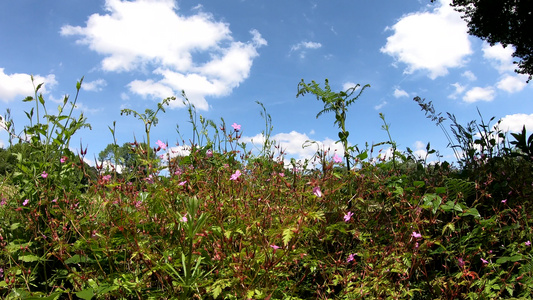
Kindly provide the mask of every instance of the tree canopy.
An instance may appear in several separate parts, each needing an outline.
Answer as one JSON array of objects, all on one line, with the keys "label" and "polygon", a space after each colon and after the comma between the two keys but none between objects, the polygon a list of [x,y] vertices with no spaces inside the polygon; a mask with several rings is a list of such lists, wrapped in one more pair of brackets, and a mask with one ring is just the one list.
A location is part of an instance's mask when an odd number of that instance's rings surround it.
[{"label": "tree canopy", "polygon": [[451,4],[457,11],[463,13],[463,19],[468,22],[469,34],[476,36],[488,42],[491,46],[500,43],[505,47],[513,45],[515,49],[513,56],[518,58],[516,72],[520,74],[529,74],[528,81],[532,79],[533,73],[533,34],[530,33],[533,26],[533,1],[529,0],[454,0]]}]

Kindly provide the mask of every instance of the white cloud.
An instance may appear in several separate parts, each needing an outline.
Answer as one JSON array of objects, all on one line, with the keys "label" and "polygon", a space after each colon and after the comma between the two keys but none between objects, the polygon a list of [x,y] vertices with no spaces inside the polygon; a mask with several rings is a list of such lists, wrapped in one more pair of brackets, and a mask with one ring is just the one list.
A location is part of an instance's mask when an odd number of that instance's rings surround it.
[{"label": "white cloud", "polygon": [[495,96],[495,92],[494,88],[490,87],[484,87],[486,88],[479,87],[475,87],[466,92],[466,93],[462,99],[466,102],[471,103],[479,101],[487,101],[489,102],[493,100]]},{"label": "white cloud", "polygon": [[448,96],[448,98],[454,99],[458,98],[456,97],[461,94],[465,91],[466,87],[458,83],[453,83],[455,84],[450,84],[455,88],[455,92]]},{"label": "white cloud", "polygon": [[297,51],[303,48],[306,49],[317,49],[322,47],[322,44],[317,42],[301,42],[297,44],[296,44],[291,47],[291,51]]},{"label": "white cloud", "polygon": [[493,46],[485,42],[482,47],[483,54],[484,58],[489,60],[496,69],[501,73],[514,71],[515,67],[513,63],[513,59],[512,55],[514,52],[514,47],[510,45],[504,48],[501,44],[497,44]]},{"label": "white cloud", "polygon": [[466,78],[470,81],[474,81],[478,79],[477,78],[474,73],[468,70],[464,72],[461,75]]},{"label": "white cloud", "polygon": [[[341,144],[334,141],[334,140],[327,138],[322,141],[316,141],[315,145],[309,142],[314,140],[304,133],[300,133],[292,130],[290,133],[281,133],[271,136],[270,139],[275,142],[276,145],[279,145],[285,156],[294,158],[298,160],[311,159],[318,149],[326,150],[330,153],[337,151],[337,153],[343,153],[343,148]],[[264,137],[261,133],[251,137],[242,137],[240,141],[247,143],[253,143],[256,147],[261,148],[264,143]],[[307,145],[305,148],[302,146]]]},{"label": "white cloud", "polygon": [[501,119],[501,122],[499,126],[500,129],[505,132],[521,132],[524,125],[526,126],[526,130],[530,133],[533,132],[533,114],[515,114],[511,115],[507,115]]},{"label": "white cloud", "polygon": [[[32,96],[35,94],[31,79],[31,75],[22,73],[6,74],[4,72],[4,68],[0,68],[0,101],[9,102],[13,100],[21,100],[28,96]],[[53,74],[50,74],[45,77],[38,75],[34,75],[34,83],[37,87],[38,84],[44,83],[38,92],[44,94],[49,92],[48,88],[54,87],[57,83]]]},{"label": "white cloud", "polygon": [[414,144],[414,148],[413,153],[416,157],[420,159],[424,159],[426,157],[427,153],[426,148],[426,144],[420,141],[416,141]]},{"label": "white cloud", "polygon": [[384,101],[379,104],[375,106],[374,107],[375,110],[379,110],[380,109],[386,105],[387,105],[388,102],[386,101]]},{"label": "white cloud", "polygon": [[409,96],[407,92],[403,90],[396,88],[395,87],[394,93],[395,94],[393,94],[395,98],[406,97],[408,97]]},{"label": "white cloud", "polygon": [[461,19],[461,15],[449,5],[450,0],[441,0],[439,5],[431,12],[426,11],[414,13],[404,16],[390,29],[395,33],[388,37],[386,45],[380,51],[393,57],[398,61],[407,64],[405,72],[409,74],[419,70],[427,70],[431,79],[446,75],[449,68],[455,68],[463,66],[465,62],[465,57],[472,53],[470,42],[468,38],[467,27],[465,21]]},{"label": "white cloud", "polygon": [[[343,91],[345,91],[356,86],[357,86],[357,84],[352,82],[345,82],[343,85]],[[358,89],[361,87],[356,88]]]},{"label": "white cloud", "polygon": [[[189,99],[198,109],[207,110],[206,96],[222,96],[228,94],[248,77],[254,58],[258,56],[257,48],[267,44],[257,30],[251,30],[252,40],[247,42],[234,41],[227,23],[215,21],[212,15],[201,11],[191,16],[179,15],[176,0],[138,0],[134,1],[106,0],[105,7],[107,14],[94,14],[89,17],[85,27],[65,25],[60,29],[63,36],[80,36],[77,42],[104,56],[101,65],[102,70],[115,72],[152,70],[153,78],[133,80],[128,86],[131,92],[156,98],[164,98],[180,93],[182,89],[187,92]],[[182,106],[176,100],[172,106]],[[196,59],[196,55],[205,59]]]},{"label": "white cloud", "polygon": [[505,91],[509,93],[513,93],[518,92],[525,88],[528,76],[523,74],[513,76],[507,74],[496,84],[497,88]]},{"label": "white cloud", "polygon": [[[123,172],[124,168],[124,166],[119,164],[115,165],[114,163],[109,160],[106,160],[102,162],[98,162],[98,165],[101,165],[104,171],[105,170],[108,172],[110,172],[114,170],[120,174]],[[94,161],[90,160],[86,160],[85,162],[90,165],[93,164],[94,166]]]},{"label": "white cloud", "polygon": [[89,82],[83,82],[81,86],[82,89],[86,91],[93,91],[97,92],[98,91],[102,91],[103,87],[105,87],[107,84],[105,80],[103,79],[99,79]]},{"label": "white cloud", "polygon": [[202,4],[198,4],[192,8],[190,9],[193,10],[200,10],[204,7],[203,6]]},{"label": "white cloud", "polygon": [[80,102],[76,102],[75,106],[75,110],[76,109],[80,110],[86,113],[91,113],[93,114],[101,111],[103,109],[96,109],[87,107],[86,105]]},{"label": "white cloud", "polygon": [[168,147],[168,151],[165,155],[165,159],[168,159],[169,154],[170,156],[171,159],[180,156],[178,157],[182,157],[190,155],[191,151],[190,152],[191,148],[190,146],[175,146],[171,147]]},{"label": "white cloud", "polygon": [[317,49],[322,47],[322,44],[317,42],[301,42],[292,46],[291,45],[290,53],[300,51],[299,54],[300,58],[305,58],[306,54],[306,49]]}]

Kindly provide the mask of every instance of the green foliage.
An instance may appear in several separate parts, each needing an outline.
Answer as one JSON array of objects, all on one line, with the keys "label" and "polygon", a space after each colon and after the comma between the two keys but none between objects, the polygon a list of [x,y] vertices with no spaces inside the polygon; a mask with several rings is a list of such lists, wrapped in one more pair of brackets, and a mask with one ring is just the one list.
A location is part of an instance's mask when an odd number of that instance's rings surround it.
[{"label": "green foliage", "polygon": [[[324,108],[315,116],[317,118],[324,113],[333,112],[335,113],[335,119],[334,124],[338,126],[340,130],[338,134],[339,140],[342,144],[344,149],[344,155],[346,162],[347,169],[350,170],[350,156],[349,158],[350,148],[348,145],[348,139],[349,133],[346,128],[347,108],[358,99],[366,88],[371,86],[367,84],[362,87],[358,84],[344,91],[336,92],[331,91],[328,79],[325,80],[325,86],[323,90],[315,80],[308,84],[302,79],[298,86],[298,90],[297,97],[310,93],[316,96],[317,100],[321,100],[324,104]],[[355,96],[351,97],[357,90],[358,92]]]},{"label": "green foliage", "polygon": [[[147,148],[145,149],[141,148],[141,151],[145,153],[147,160],[150,160],[150,150],[151,145],[150,140],[150,133],[152,126],[156,126],[158,124],[158,120],[157,115],[160,111],[165,112],[165,104],[166,106],[170,105],[170,102],[177,99],[174,97],[165,98],[162,102],[157,104],[157,108],[155,111],[151,109],[146,109],[144,113],[138,113],[137,111],[130,109],[121,109],[121,115],[132,115],[136,118],[143,122],[145,129],[146,138],[146,142]],[[115,132],[110,128],[113,134]]]},{"label": "green foliage", "polygon": [[522,131],[519,133],[511,133],[511,134],[515,139],[515,141],[511,141],[510,144],[514,145],[515,147],[518,151],[511,154],[514,156],[520,156],[526,159],[533,160],[533,134],[532,134],[528,137],[527,137],[525,125],[524,124]]},{"label": "green foliage", "polygon": [[134,172],[137,168],[141,166],[145,155],[142,155],[141,149],[149,149],[150,153],[151,160],[156,160],[155,152],[150,149],[146,144],[142,143],[138,144],[138,148],[136,143],[125,142],[121,147],[117,145],[112,143],[107,145],[106,148],[99,153],[98,160],[101,162],[108,162],[112,163],[114,168],[120,167],[122,173],[129,173]]},{"label": "green foliage", "polygon": [[[12,145],[17,168],[6,176],[0,191],[0,298],[5,299],[388,299],[470,299],[529,298],[533,292],[532,217],[532,186],[533,162],[524,155],[522,134],[516,134],[516,148],[491,142],[492,137],[479,135],[471,138],[488,158],[472,160],[465,169],[456,169],[445,163],[427,164],[425,158],[415,158],[396,149],[395,160],[372,159],[366,151],[358,155],[360,168],[346,170],[318,148],[317,155],[322,161],[322,170],[289,168],[276,160],[271,148],[259,150],[260,155],[249,154],[239,142],[240,130],[227,130],[223,120],[219,127],[200,116],[191,108],[191,120],[196,126],[196,143],[189,146],[190,153],[151,170],[136,169],[132,180],[101,174],[90,180],[80,157],[69,154],[40,164],[43,153],[67,153],[58,144],[26,143]],[[493,129],[482,122],[478,128],[492,134]],[[271,122],[267,116],[265,137],[270,134]],[[169,167],[169,176],[159,176],[162,167]],[[345,205],[349,188],[351,208]],[[48,176],[41,177],[44,165]],[[8,188],[17,188],[17,193],[8,192]],[[167,149],[153,149],[154,154]],[[382,115],[386,131],[389,126]],[[30,162],[21,162],[25,156]]]}]

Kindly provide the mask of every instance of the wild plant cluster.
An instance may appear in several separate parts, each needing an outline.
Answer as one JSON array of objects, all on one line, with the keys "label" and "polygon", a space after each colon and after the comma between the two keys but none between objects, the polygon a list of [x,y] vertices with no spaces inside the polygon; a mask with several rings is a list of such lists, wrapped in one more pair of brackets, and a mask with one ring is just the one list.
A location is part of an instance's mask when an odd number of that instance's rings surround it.
[{"label": "wild plant cluster", "polygon": [[[131,151],[137,159],[121,171],[98,164],[93,168],[84,163],[86,149],[75,155],[69,148],[70,137],[81,128],[89,126],[83,115],[73,116],[73,105],[67,97],[56,115],[49,115],[37,85],[34,96],[25,100],[36,104],[27,114],[30,123],[20,135],[14,129],[14,123],[7,113],[3,124],[10,134],[10,147],[0,153],[4,168],[0,192],[0,297],[4,299],[387,299],[461,299],[530,298],[533,293],[533,209],[533,135],[528,138],[525,132],[513,134],[511,143],[497,127],[475,122],[462,127],[451,114],[451,135],[442,124],[447,120],[436,113],[431,102],[415,98],[427,115],[443,129],[457,155],[459,166],[445,162],[427,163],[427,157],[418,157],[409,149],[401,153],[392,139],[382,143],[392,146],[393,157],[370,157],[375,145],[362,151],[350,146],[341,155],[319,148],[314,158],[321,168],[312,168],[294,161],[287,166],[278,157],[284,151],[270,139],[271,119],[262,104],[261,116],[265,119],[264,146],[258,151],[251,151],[240,141],[242,130],[239,124],[217,124],[200,116],[198,120],[194,106],[186,102],[193,127],[193,133],[184,155],[174,155],[174,148],[160,140],[151,148],[149,132],[157,123],[156,116],[172,98],[165,99],[155,111],[148,110],[143,114],[128,110],[122,112],[137,118],[145,124],[147,143],[131,142]],[[348,132],[344,125],[352,91],[333,93],[330,88],[320,89],[316,83],[301,83],[299,94],[312,93],[325,103],[324,112],[335,112],[340,141],[347,144]],[[435,153],[428,143],[427,153]]]}]

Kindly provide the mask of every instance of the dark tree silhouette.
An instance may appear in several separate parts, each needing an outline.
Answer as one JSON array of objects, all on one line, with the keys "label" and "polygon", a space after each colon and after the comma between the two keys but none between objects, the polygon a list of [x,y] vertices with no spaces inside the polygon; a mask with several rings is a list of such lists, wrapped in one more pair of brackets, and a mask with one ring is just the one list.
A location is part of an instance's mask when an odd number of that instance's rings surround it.
[{"label": "dark tree silhouette", "polygon": [[530,32],[533,27],[533,1],[529,0],[454,0],[451,4],[457,11],[463,13],[463,18],[468,24],[469,34],[476,36],[486,41],[491,45],[500,43],[505,47],[512,45],[516,48],[513,57],[518,58],[517,64],[516,73],[529,75],[527,82],[532,79],[533,73],[533,34]]}]

